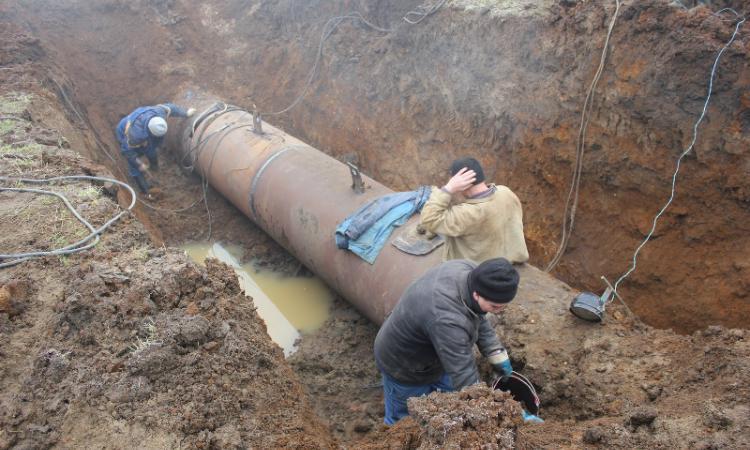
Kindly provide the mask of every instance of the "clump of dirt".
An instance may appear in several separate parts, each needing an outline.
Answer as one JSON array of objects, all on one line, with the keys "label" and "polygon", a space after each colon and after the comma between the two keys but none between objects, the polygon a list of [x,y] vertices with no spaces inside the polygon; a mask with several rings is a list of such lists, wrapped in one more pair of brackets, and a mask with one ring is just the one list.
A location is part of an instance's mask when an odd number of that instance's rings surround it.
[{"label": "clump of dirt", "polygon": [[521,422],[521,407],[509,394],[480,385],[473,385],[455,393],[438,394],[434,393],[428,396],[410,399],[408,403],[410,413],[423,430],[421,442],[418,448],[488,448],[511,449],[515,447],[515,430]]},{"label": "clump of dirt", "polygon": [[474,385],[465,388],[459,392],[445,393],[436,392],[427,396],[409,399],[408,404],[410,416],[390,427],[382,426],[366,437],[356,442],[356,448],[374,449],[379,448],[418,449],[447,448],[451,449],[464,448],[509,449],[516,448],[517,429],[522,426],[521,407],[509,394],[483,385]]},{"label": "clump of dirt", "polygon": [[[183,445],[202,447],[237,448],[246,445],[268,448],[294,444],[313,447],[330,445],[332,441],[313,417],[293,373],[283,361],[281,350],[269,340],[264,325],[249,301],[241,292],[233,271],[224,264],[208,262],[205,271],[193,264],[179,251],[141,248],[138,241],[147,237],[141,230],[140,235],[112,235],[108,240],[124,247],[102,244],[100,256],[79,258],[75,265],[52,264],[44,271],[27,265],[27,280],[39,293],[26,299],[27,310],[17,317],[1,319],[0,326],[4,361],[1,426],[9,432],[3,446],[93,445],[113,446],[162,448]],[[126,432],[126,438],[110,436],[118,430]],[[88,428],[97,430],[92,436]]]}]

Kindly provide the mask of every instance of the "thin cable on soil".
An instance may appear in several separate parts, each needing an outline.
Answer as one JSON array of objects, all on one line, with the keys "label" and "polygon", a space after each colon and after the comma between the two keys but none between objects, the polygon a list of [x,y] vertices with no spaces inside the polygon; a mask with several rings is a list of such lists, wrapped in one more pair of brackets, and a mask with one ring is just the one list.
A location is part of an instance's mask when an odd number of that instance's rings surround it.
[{"label": "thin cable on soil", "polygon": [[[617,0],[617,6],[610,25],[604,47],[600,64],[584,103],[581,124],[579,132],[575,167],[570,190],[568,194],[562,226],[561,243],[555,255],[545,270],[549,272],[559,263],[566,249],[573,229],[577,205],[582,166],[583,153],[585,148],[585,133],[590,117],[590,112],[593,102],[591,95],[600,78],[606,55],[609,40],[621,3]],[[718,64],[722,55],[734,41],[742,24],[746,21],[746,17],[740,15],[733,8],[724,8],[711,15],[717,16],[725,12],[732,12],[738,20],[735,25],[734,31],[728,42],[724,45],[717,55],[711,69],[707,94],[701,114],[693,126],[692,140],[687,148],[681,153],[676,162],[675,170],[672,177],[670,197],[654,218],[648,234],[634,252],[631,265],[627,271],[617,279],[613,287],[605,277],[601,277],[607,285],[612,286],[612,297],[605,302],[609,303],[617,298],[632,316],[637,318],[617,291],[619,285],[637,268],[637,257],[640,251],[653,236],[659,219],[671,204],[675,196],[676,181],[683,159],[693,148],[697,139],[698,127],[705,117],[713,88],[713,82]]]},{"label": "thin cable on soil", "polygon": [[[323,44],[344,20],[348,19],[361,21],[362,23],[375,30],[384,33],[391,33],[399,28],[399,26],[392,28],[382,28],[365,19],[360,12],[355,12],[346,15],[334,17],[328,20],[324,25],[314,62],[301,93],[294,99],[290,105],[280,111],[264,113],[261,114],[271,116],[283,114],[289,111],[299,104],[306,94],[315,77],[316,71],[322,57]],[[445,4],[447,0],[442,0],[433,7],[427,7],[422,5],[415,10],[407,12],[402,18],[403,21],[412,25],[416,25],[439,10]]]},{"label": "thin cable on soil", "polygon": [[[130,212],[134,205],[136,198],[134,190],[127,184],[110,178],[79,175],[63,176],[45,179],[12,178],[0,176],[0,180],[10,182],[22,183],[43,184],[66,180],[86,180],[115,183],[128,189],[131,196],[131,202],[128,207],[96,229],[80,215],[65,196],[57,192],[37,189],[8,187],[0,186],[0,191],[19,192],[27,192],[55,196],[61,199],[74,216],[90,230],[90,234],[76,242],[54,250],[9,254],[0,254],[0,261],[6,260],[10,261],[0,263],[0,268],[10,267],[33,258],[55,255],[65,255],[83,251],[94,247],[99,241],[102,233],[125,214]],[[93,242],[86,243],[93,239]]]},{"label": "thin cable on soil", "polygon": [[682,160],[693,148],[696,142],[698,133],[698,128],[706,115],[712,92],[714,79],[719,62],[722,55],[734,41],[739,31],[740,27],[747,19],[739,16],[733,9],[732,11],[737,15],[738,21],[735,26],[734,32],[728,41],[719,51],[712,66],[709,79],[706,98],[700,115],[693,127],[692,139],[689,145],[677,158],[674,172],[672,176],[671,188],[671,192],[667,201],[654,218],[649,232],[633,254],[631,267],[614,283],[614,291],[615,295],[620,284],[636,269],[637,263],[637,257],[640,251],[652,237],[654,233],[659,219],[671,204],[675,196],[676,183]]},{"label": "thin cable on soil", "polygon": [[576,147],[576,159],[570,188],[567,196],[562,223],[561,241],[557,251],[544,271],[550,272],[558,264],[566,250],[573,230],[578,200],[580,182],[583,164],[583,156],[585,148],[585,136],[593,106],[593,94],[602,74],[608,51],[610,38],[619,13],[620,5],[620,0],[615,0],[616,7],[608,28],[599,65],[586,96],[582,110],[579,130]]}]

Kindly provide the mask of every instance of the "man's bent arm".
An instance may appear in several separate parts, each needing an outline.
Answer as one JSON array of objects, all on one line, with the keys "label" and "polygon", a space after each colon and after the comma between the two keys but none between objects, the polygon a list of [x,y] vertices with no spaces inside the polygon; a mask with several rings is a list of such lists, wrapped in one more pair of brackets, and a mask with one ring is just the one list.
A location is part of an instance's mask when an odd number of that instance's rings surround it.
[{"label": "man's bent arm", "polygon": [[431,327],[431,340],[443,367],[450,377],[455,390],[459,390],[466,386],[474,384],[480,381],[473,351],[473,345],[466,330],[454,324],[437,322]]},{"label": "man's bent arm", "polygon": [[188,117],[187,110],[175,104],[171,103],[165,103],[158,105],[166,111],[168,117],[173,117],[184,118]]},{"label": "man's bent arm", "polygon": [[461,204],[450,206],[451,198],[450,194],[438,188],[433,187],[430,197],[424,206],[421,213],[421,226],[428,231],[445,236],[452,237],[456,237],[464,235],[482,221],[482,210],[467,204]]},{"label": "man's bent arm", "polygon": [[477,344],[481,354],[485,357],[496,351],[503,350],[504,347],[497,336],[486,317],[482,318],[479,328]]}]

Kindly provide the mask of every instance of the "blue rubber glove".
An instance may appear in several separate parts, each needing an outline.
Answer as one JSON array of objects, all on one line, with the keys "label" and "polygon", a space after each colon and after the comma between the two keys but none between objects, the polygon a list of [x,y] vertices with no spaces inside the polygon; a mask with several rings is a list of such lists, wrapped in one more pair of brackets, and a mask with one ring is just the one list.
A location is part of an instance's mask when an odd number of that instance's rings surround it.
[{"label": "blue rubber glove", "polygon": [[510,376],[513,371],[508,355],[507,351],[504,349],[494,352],[487,356],[488,361],[489,361],[493,368],[493,371],[500,377],[505,377]]},{"label": "blue rubber glove", "polygon": [[544,423],[544,420],[537,416],[533,414],[528,413],[526,410],[523,410],[522,415],[524,422],[529,423]]}]

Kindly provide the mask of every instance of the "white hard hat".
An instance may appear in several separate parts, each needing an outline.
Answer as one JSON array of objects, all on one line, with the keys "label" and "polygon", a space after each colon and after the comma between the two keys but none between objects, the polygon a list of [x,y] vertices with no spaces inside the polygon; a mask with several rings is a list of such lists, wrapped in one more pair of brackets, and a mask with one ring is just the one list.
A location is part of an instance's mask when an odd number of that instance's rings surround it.
[{"label": "white hard hat", "polygon": [[167,132],[167,123],[162,117],[157,116],[150,119],[147,126],[150,132],[153,136],[159,137],[164,136]]}]

